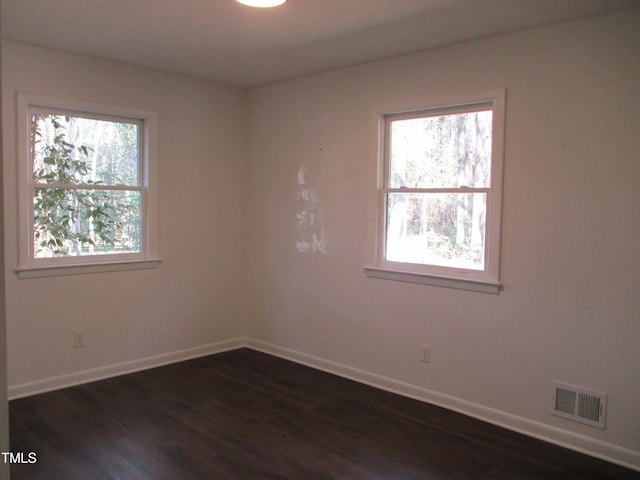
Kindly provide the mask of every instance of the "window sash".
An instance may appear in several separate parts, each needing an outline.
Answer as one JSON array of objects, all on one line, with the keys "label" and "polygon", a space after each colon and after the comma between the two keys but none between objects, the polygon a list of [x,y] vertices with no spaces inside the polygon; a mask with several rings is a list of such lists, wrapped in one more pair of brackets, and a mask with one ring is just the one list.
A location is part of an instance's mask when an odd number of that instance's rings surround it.
[{"label": "window sash", "polygon": [[[494,114],[494,109],[493,102],[476,102],[470,104],[423,109],[414,111],[384,115],[384,161],[383,182],[384,188],[390,188],[392,164],[391,158],[392,152],[392,127],[393,123],[399,121],[425,119],[447,116],[469,114],[490,111]],[[493,155],[490,155],[489,174],[488,186],[484,187],[472,187],[464,185],[457,188],[489,188],[491,187],[491,165],[493,161]],[[456,188],[443,186],[439,187],[428,187],[431,188]],[[418,188],[416,187],[401,187],[404,188]]]},{"label": "window sash", "polygon": [[[387,189],[381,188],[378,201],[384,214],[379,235],[380,244],[378,264],[382,266],[393,266],[400,267],[404,270],[422,272],[429,269],[440,275],[450,275],[454,274],[466,276],[484,276],[489,270],[490,243],[489,239],[490,231],[489,227],[492,197],[488,188],[475,189]],[[387,258],[389,235],[389,221],[390,215],[388,202],[389,194],[393,193],[412,194],[416,193],[433,194],[485,194],[485,210],[484,215],[485,223],[483,243],[483,268],[467,268],[460,266],[450,266],[433,263],[425,263],[391,260]]]},{"label": "window sash", "polygon": [[[131,184],[122,184],[122,186],[131,187],[144,187],[147,183],[145,177],[145,163],[147,160],[145,157],[145,119],[128,117],[124,116],[80,111],[69,109],[45,107],[29,105],[28,109],[29,121],[29,128],[32,128],[31,120],[33,114],[42,114],[69,117],[115,123],[133,125],[137,127],[137,149],[136,182]],[[31,174],[30,179],[33,185],[46,184],[50,184],[45,182],[35,182],[33,179],[33,172],[35,165],[32,163],[34,159],[33,152],[30,149],[31,166]],[[90,186],[93,184],[77,183],[77,185],[83,185]],[[120,186],[120,184],[109,185],[112,186]],[[29,149],[33,147],[30,142]]]}]

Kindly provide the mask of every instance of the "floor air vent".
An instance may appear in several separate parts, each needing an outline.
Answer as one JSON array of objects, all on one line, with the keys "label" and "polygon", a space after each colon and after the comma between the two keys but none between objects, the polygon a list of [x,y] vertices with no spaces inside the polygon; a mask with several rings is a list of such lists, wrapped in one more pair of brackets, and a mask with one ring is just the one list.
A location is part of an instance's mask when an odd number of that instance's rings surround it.
[{"label": "floor air vent", "polygon": [[596,427],[605,429],[606,394],[601,393],[588,390],[575,386],[554,382],[552,394],[552,401],[551,414]]}]

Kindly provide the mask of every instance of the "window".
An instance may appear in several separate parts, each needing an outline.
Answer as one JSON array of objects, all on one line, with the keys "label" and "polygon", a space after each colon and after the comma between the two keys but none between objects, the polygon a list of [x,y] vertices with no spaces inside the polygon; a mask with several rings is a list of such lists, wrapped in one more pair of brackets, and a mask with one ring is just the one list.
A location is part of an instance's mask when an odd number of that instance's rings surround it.
[{"label": "window", "polygon": [[504,90],[456,99],[425,106],[376,111],[377,173],[375,234],[376,240],[375,266],[364,268],[368,276],[495,293],[499,291],[500,228],[504,129]]},{"label": "window", "polygon": [[158,261],[155,257],[155,150],[153,146],[157,121],[155,113],[65,101],[30,95],[20,95],[19,99],[20,245],[19,273],[21,277],[65,274],[117,269],[146,268],[157,266]]}]

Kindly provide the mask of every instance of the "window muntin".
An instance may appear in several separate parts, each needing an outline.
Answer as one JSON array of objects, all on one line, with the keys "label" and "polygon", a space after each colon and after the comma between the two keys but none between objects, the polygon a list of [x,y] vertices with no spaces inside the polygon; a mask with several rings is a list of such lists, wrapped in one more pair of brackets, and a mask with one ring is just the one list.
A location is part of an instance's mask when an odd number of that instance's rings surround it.
[{"label": "window muntin", "polygon": [[[368,275],[380,278],[403,279],[397,273],[408,272],[407,281],[415,282],[418,276],[447,278],[446,286],[452,286],[451,279],[490,285],[499,287],[499,261],[503,147],[504,135],[504,90],[434,105],[377,112],[380,138],[380,179],[378,184],[377,257],[375,266],[364,268]],[[385,278],[384,270],[394,273]],[[417,282],[440,284],[427,280]]]},{"label": "window muntin", "polygon": [[[63,100],[27,94],[18,94],[20,186],[19,219],[20,242],[18,271],[22,277],[55,275],[57,267],[65,267],[119,264],[118,269],[123,269],[123,262],[129,263],[131,268],[152,268],[158,265],[155,234],[157,217],[154,185],[157,177],[155,136],[157,131],[157,115],[152,112]],[[96,269],[81,270],[65,268],[56,274],[79,273]]]}]

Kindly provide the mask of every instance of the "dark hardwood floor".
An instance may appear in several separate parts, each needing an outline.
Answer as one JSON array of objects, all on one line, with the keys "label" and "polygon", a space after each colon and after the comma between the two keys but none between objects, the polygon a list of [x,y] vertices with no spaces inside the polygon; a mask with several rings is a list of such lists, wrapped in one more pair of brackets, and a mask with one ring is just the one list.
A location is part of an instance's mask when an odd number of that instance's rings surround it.
[{"label": "dark hardwood floor", "polygon": [[640,473],[557,447],[433,406],[382,391],[251,350],[241,349],[10,402],[11,452],[36,452],[37,463],[12,465],[12,480],[138,480],[260,479],[473,480],[605,480],[640,479]]}]

